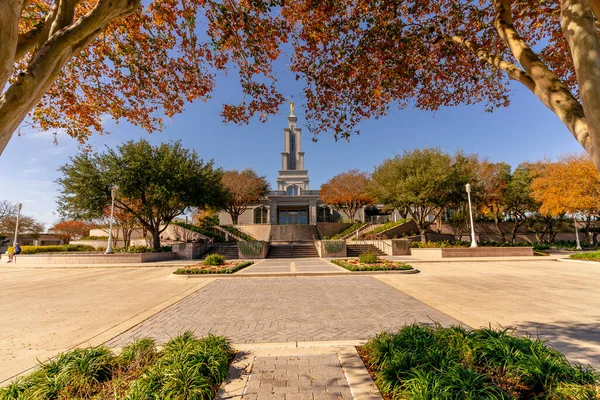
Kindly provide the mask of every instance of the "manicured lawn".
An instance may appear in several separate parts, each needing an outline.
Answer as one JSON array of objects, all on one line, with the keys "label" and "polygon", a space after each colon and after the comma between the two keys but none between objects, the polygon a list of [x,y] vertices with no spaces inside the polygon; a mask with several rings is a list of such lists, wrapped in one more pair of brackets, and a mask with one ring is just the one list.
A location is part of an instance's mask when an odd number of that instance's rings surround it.
[{"label": "manicured lawn", "polygon": [[590,252],[574,254],[570,255],[571,260],[572,259],[581,260],[596,261],[600,261],[600,251],[593,251],[595,252]]},{"label": "manicured lawn", "polygon": [[7,387],[0,389],[0,399],[37,399],[41,400],[62,399],[189,399],[212,400],[228,374],[229,365],[235,353],[228,340],[223,337],[213,336],[197,339],[189,331],[170,340],[161,351],[157,351],[153,339],[140,339],[125,347],[118,356],[105,347],[96,347],[69,351],[40,366],[38,370],[22,378],[18,378]]},{"label": "manicured lawn", "polygon": [[333,261],[331,262],[346,269],[350,271],[376,271],[399,270],[411,270],[414,268],[408,264],[400,262],[394,262],[389,260],[379,259],[375,262],[371,263],[364,263],[357,259],[338,259]]},{"label": "manicured lawn", "polygon": [[516,336],[505,330],[501,331],[489,329],[468,330],[458,327],[448,328],[410,325],[395,333],[382,332],[364,346],[359,348],[359,352],[386,400],[398,399],[600,399],[600,375],[591,368],[572,364],[559,352],[546,346],[544,342],[537,339]]},{"label": "manicured lawn", "polygon": [[231,274],[240,270],[253,264],[252,261],[226,261],[221,265],[205,265],[204,263],[200,263],[195,265],[191,265],[186,267],[177,269],[174,273],[177,274]]}]

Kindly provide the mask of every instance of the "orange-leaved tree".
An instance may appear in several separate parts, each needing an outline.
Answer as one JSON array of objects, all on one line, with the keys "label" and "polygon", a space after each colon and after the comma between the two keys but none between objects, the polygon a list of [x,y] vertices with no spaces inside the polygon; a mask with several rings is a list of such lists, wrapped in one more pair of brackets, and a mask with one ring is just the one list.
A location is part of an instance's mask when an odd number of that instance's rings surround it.
[{"label": "orange-leaved tree", "polygon": [[270,62],[278,57],[280,50],[276,43],[284,41],[283,25],[263,22],[271,17],[258,14],[241,17],[242,9],[255,8],[265,11],[265,4],[208,1],[136,0],[0,0],[0,155],[25,118],[35,127],[55,131],[61,129],[83,142],[92,132],[103,132],[102,119],[107,115],[117,120],[123,119],[150,132],[161,128],[163,115],[169,117],[182,111],[185,103],[199,98],[206,100],[213,89],[215,72],[237,65],[244,98],[241,103],[223,107],[224,119],[243,121],[258,112],[262,117],[277,110],[284,98],[274,88]]},{"label": "orange-leaved tree", "polygon": [[68,243],[71,240],[76,240],[80,239],[85,236],[88,236],[92,225],[88,223],[83,221],[73,220],[61,220],[48,230],[50,232],[58,235]]},{"label": "orange-leaved tree", "polygon": [[535,164],[535,177],[531,183],[532,195],[541,204],[540,213],[556,216],[566,213],[579,213],[586,216],[597,216],[600,212],[600,174],[588,156],[584,154],[563,156],[555,162],[546,161]]},{"label": "orange-leaved tree", "polygon": [[237,224],[239,216],[245,212],[250,204],[255,203],[263,196],[267,195],[269,188],[269,184],[264,176],[260,176],[252,169],[247,169],[242,171],[232,170],[223,172],[222,181],[223,185],[226,190],[226,200],[224,204],[224,210],[230,214],[233,224]]},{"label": "orange-leaved tree", "polygon": [[362,207],[372,204],[373,200],[368,190],[370,179],[369,175],[365,172],[360,172],[357,170],[352,170],[338,174],[321,186],[320,195],[321,199],[324,203],[333,207],[343,212],[352,223],[357,213]]}]

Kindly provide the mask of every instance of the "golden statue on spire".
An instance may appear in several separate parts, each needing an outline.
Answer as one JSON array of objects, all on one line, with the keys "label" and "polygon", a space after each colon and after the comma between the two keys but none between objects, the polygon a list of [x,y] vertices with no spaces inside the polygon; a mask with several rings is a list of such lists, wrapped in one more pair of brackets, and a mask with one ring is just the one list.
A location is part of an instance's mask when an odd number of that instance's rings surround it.
[{"label": "golden statue on spire", "polygon": [[293,100],[290,100],[290,116],[295,116],[294,113],[295,108],[295,104],[294,104]]}]

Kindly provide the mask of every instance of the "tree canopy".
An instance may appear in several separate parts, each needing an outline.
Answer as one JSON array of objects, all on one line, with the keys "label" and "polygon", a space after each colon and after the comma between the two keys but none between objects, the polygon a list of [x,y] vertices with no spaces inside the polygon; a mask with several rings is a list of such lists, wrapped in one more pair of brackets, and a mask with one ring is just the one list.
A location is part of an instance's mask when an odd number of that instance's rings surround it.
[{"label": "tree canopy", "polygon": [[76,240],[80,239],[85,236],[88,236],[92,225],[83,221],[71,220],[63,220],[58,222],[48,230],[50,232],[58,235],[68,243],[69,241],[74,239]]},{"label": "tree canopy", "polygon": [[233,224],[237,224],[239,216],[245,212],[250,204],[255,203],[263,196],[267,194],[269,190],[269,184],[264,176],[260,176],[252,169],[247,169],[242,171],[232,170],[223,172],[222,182],[226,192],[226,200],[224,210],[231,215]]},{"label": "tree canopy", "polygon": [[263,119],[277,110],[284,97],[277,90],[271,64],[281,56],[283,44],[291,46],[290,69],[306,82],[304,93],[309,127],[314,133],[331,132],[338,137],[349,137],[362,119],[386,115],[391,105],[432,110],[447,106],[484,103],[489,110],[509,104],[509,80],[522,85],[557,116],[600,168],[600,79],[600,44],[597,31],[600,0],[568,0],[536,2],[517,0],[425,0],[393,1],[346,0],[321,2],[302,0],[286,2],[282,0],[180,2],[153,0],[140,6],[140,0],[19,0],[1,3],[0,8],[0,88],[0,152],[29,111],[33,123],[44,129],[62,128],[82,141],[94,131],[102,131],[101,118],[105,114],[137,124],[150,131],[160,128],[162,115],[171,116],[181,111],[186,101],[208,99],[214,87],[215,72],[236,68],[244,95],[242,102],[223,106],[223,118],[241,123],[257,113]]},{"label": "tree canopy", "polygon": [[376,167],[372,175],[371,191],[376,201],[391,208],[406,208],[410,216],[418,226],[421,236],[421,241],[426,243],[426,228],[448,206],[456,207],[464,202],[466,198],[465,185],[469,183],[475,186],[479,185],[473,172],[476,171],[476,157],[457,153],[453,156],[444,152],[437,148],[427,148],[408,151],[391,159],[385,160],[382,164]]},{"label": "tree canopy", "polygon": [[59,204],[61,213],[72,218],[90,220],[104,216],[107,208],[111,203],[111,187],[118,186],[115,208],[134,216],[138,223],[152,234],[154,249],[160,248],[160,235],[174,218],[192,207],[222,206],[225,196],[221,181],[222,171],[214,168],[212,161],[205,163],[199,159],[196,152],[183,148],[179,141],[153,146],[143,139],[137,142],[131,141],[119,146],[116,150],[110,149],[104,153],[93,153],[83,152],[71,158],[69,162],[58,169],[64,174],[58,181],[60,188]]},{"label": "tree canopy", "polygon": [[600,214],[600,175],[587,155],[566,155],[553,162],[548,161],[537,163],[534,168],[535,176],[531,184],[533,198],[540,202],[540,213],[556,216],[567,213],[580,213],[586,216],[595,216]]},{"label": "tree canopy", "polygon": [[356,213],[365,206],[372,204],[373,200],[368,188],[370,181],[369,175],[365,172],[360,172],[357,170],[352,170],[339,174],[335,176],[321,186],[320,195],[321,199],[324,203],[332,206],[340,210],[345,214],[351,222],[354,222]]}]

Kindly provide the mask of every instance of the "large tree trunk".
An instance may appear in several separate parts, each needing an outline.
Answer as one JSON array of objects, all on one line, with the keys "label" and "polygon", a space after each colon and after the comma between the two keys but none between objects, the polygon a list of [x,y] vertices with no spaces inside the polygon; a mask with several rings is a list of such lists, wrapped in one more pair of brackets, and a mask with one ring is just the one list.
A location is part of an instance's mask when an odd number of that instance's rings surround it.
[{"label": "large tree trunk", "polygon": [[422,244],[426,244],[427,243],[427,239],[426,230],[424,227],[420,226],[419,225],[419,230]]},{"label": "large tree trunk", "polygon": [[[590,130],[589,117],[586,106],[585,111],[582,105],[569,90],[538,56],[514,27],[510,0],[493,0],[496,13],[494,25],[500,36],[523,69],[509,63],[508,67],[499,62],[489,61],[484,57],[478,57],[505,71],[510,78],[520,82],[537,96],[540,101],[559,117],[575,138],[591,157],[600,170],[600,154],[597,154],[600,149],[596,144],[594,137],[597,132]],[[579,3],[579,0],[560,0],[564,3]],[[490,55],[484,54],[488,59]],[[469,49],[468,42],[465,46]],[[594,86],[597,91],[599,86]],[[582,86],[580,81],[580,91]]]},{"label": "large tree trunk", "polygon": [[156,230],[151,231],[152,235],[152,246],[155,251],[159,249],[161,245],[160,233],[157,228]]},{"label": "large tree trunk", "polygon": [[[131,14],[140,5],[140,0],[99,0],[93,10],[75,22],[66,20],[54,20],[50,36],[44,43],[37,43],[39,47],[28,64],[26,70],[20,73],[0,98],[0,155],[2,154],[13,134],[27,115],[39,101],[61,72],[62,68],[67,64],[74,54],[88,46],[106,27],[113,20]],[[0,88],[4,88],[13,71],[13,61],[17,50],[15,46],[13,32],[14,28],[18,26],[19,16],[14,16],[10,11],[18,9],[20,15],[22,1],[14,0],[1,0],[0,7]],[[5,71],[9,60],[11,65],[8,78]],[[57,12],[55,18],[60,18],[65,15]]]},{"label": "large tree trunk", "polygon": [[590,9],[590,2],[586,0],[561,0],[561,28],[570,48],[573,60],[578,83],[581,101],[588,127],[592,151],[589,152],[596,167],[600,170],[600,46],[600,42],[593,15]]},{"label": "large tree trunk", "polygon": [[231,214],[232,223],[233,225],[237,225],[238,223],[239,214],[235,213],[231,213],[230,216]]}]

